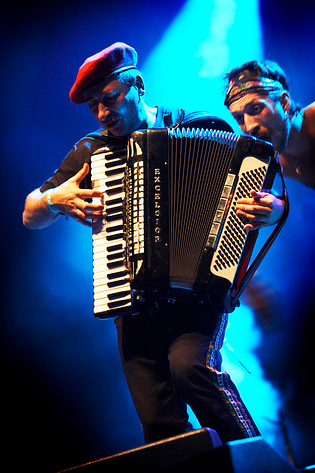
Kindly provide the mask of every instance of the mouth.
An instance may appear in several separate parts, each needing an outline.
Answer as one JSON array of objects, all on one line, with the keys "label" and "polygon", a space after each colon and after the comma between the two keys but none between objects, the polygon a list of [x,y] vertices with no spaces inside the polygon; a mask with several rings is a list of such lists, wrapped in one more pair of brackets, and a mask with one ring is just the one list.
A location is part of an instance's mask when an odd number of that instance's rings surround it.
[{"label": "mouth", "polygon": [[119,117],[118,119],[112,120],[108,122],[104,123],[103,124],[104,127],[110,130],[116,127],[116,126],[120,120]]}]

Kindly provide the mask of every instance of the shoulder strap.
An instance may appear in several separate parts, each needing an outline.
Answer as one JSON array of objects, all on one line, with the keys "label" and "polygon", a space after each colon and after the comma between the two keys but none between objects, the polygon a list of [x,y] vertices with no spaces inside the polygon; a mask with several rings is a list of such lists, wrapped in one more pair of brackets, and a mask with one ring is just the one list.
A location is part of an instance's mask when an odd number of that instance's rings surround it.
[{"label": "shoulder strap", "polygon": [[93,132],[88,133],[85,137],[86,138],[92,139],[96,139],[100,140],[105,141],[107,137],[105,134],[103,134],[101,129]]},{"label": "shoulder strap", "polygon": [[174,122],[169,125],[165,125],[168,126],[170,128],[176,128],[182,123],[185,116],[185,113],[183,109],[180,109],[180,113],[175,122]]},{"label": "shoulder strap", "polygon": [[[185,111],[182,109],[176,109],[178,110],[169,111],[165,111],[164,118],[163,116],[164,125],[169,128],[175,128],[181,124],[185,116]],[[175,122],[174,120],[175,117]]]},{"label": "shoulder strap", "polygon": [[113,135],[108,135],[107,131],[102,129],[86,134],[85,138],[92,139],[96,139],[101,141],[108,142],[118,143],[123,141],[127,138]]}]

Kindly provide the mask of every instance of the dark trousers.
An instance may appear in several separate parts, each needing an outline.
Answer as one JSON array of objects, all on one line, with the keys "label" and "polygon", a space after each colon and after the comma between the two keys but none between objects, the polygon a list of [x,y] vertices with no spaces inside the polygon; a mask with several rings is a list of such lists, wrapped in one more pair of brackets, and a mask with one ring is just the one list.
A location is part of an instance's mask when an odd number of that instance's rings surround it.
[{"label": "dark trousers", "polygon": [[202,427],[209,427],[216,430],[223,442],[258,435],[259,433],[228,374],[220,371],[221,359],[220,353],[226,324],[226,316],[213,314],[210,307],[193,303],[168,304],[153,313],[146,312],[138,315],[121,317],[116,320],[119,350],[123,369],[132,398],[143,428],[145,442],[148,443],[185,432],[188,424],[187,404],[191,407]]}]

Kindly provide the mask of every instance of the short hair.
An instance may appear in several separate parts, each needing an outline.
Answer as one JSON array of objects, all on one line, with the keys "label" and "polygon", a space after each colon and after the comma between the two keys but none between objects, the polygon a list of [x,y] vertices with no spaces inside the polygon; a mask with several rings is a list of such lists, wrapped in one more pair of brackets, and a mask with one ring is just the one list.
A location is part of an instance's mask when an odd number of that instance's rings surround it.
[{"label": "short hair", "polygon": [[134,68],[135,69],[131,69],[117,73],[117,79],[131,87],[135,84],[136,80],[136,78],[139,74],[141,77],[141,74],[139,70]]},{"label": "short hair", "polygon": [[[225,94],[226,94],[230,81],[233,80],[243,79],[252,80],[259,78],[266,78],[274,80],[280,82],[284,89],[289,92],[289,81],[287,76],[283,69],[274,61],[266,59],[267,60],[255,60],[247,62],[240,66],[241,67],[234,68],[227,73],[224,78],[227,82],[225,89]],[[291,103],[289,111],[288,110],[289,115],[293,115],[301,110],[301,106],[293,101],[291,96]]]}]

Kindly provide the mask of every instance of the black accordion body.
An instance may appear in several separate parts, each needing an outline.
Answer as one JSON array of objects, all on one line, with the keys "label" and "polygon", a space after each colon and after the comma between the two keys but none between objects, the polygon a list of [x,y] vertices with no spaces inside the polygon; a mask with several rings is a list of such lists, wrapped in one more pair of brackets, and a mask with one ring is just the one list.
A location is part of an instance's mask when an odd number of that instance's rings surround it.
[{"label": "black accordion body", "polygon": [[136,131],[129,138],[127,151],[102,148],[92,155],[91,166],[93,188],[105,191],[106,217],[93,225],[93,239],[94,313],[96,317],[104,318],[135,313],[145,304],[158,306],[159,301],[194,300],[200,303],[214,299],[222,301],[225,310],[232,311],[229,301],[234,297],[248,266],[258,231],[246,233],[243,229],[244,223],[235,213],[236,200],[249,196],[251,190],[271,189],[276,172],[277,164],[272,146],[264,141],[230,132],[212,129],[178,128],[173,129],[152,129]]}]

